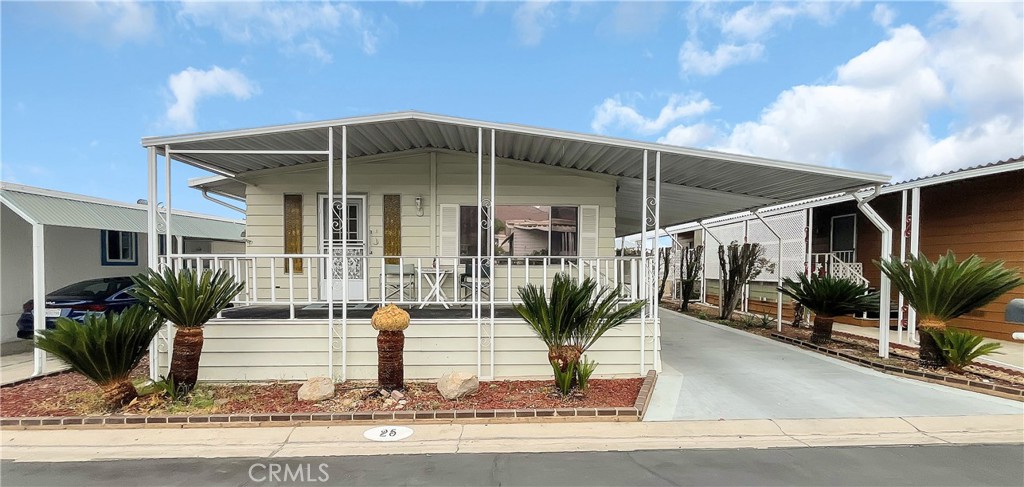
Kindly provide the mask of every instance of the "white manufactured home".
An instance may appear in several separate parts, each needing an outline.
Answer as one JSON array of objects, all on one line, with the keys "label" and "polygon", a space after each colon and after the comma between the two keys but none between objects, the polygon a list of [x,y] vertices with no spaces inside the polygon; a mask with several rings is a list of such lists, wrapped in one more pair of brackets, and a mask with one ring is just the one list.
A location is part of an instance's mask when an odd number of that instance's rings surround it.
[{"label": "white manufactured home", "polygon": [[[0,340],[8,350],[23,348],[16,337],[16,324],[26,302],[33,298],[34,285],[47,293],[79,281],[97,278],[127,276],[146,271],[151,265],[148,253],[147,206],[16,184],[0,182]],[[173,216],[179,223],[172,235],[172,253],[237,254],[244,252],[242,232],[245,228],[243,221],[174,210]],[[158,253],[164,254],[166,250],[163,240],[159,240]]]},{"label": "white manufactured home", "polygon": [[[222,268],[234,273],[245,286],[234,306],[208,325],[199,378],[218,381],[298,379],[325,374],[340,380],[376,377],[376,334],[368,322],[374,307],[391,301],[409,309],[412,318],[405,349],[406,378],[431,380],[452,369],[478,374],[482,378],[539,377],[551,374],[544,347],[510,306],[518,301],[518,288],[528,283],[544,287],[560,271],[622,289],[624,301],[649,300],[643,315],[600,339],[591,354],[601,376],[636,376],[660,367],[660,323],[653,291],[659,263],[646,251],[637,256],[616,256],[615,237],[635,234],[654,235],[667,225],[887,182],[885,176],[576,133],[413,112],[402,112],[319,122],[143,139],[149,167],[150,235],[158,234],[155,201],[167,191],[174,162],[209,170],[217,176],[192,181],[190,185],[206,194],[245,201],[246,255],[174,254],[158,257],[155,245],[148,249],[160,266]],[[166,372],[172,329],[160,336],[152,361],[154,377]],[[176,223],[171,217],[163,231],[173,233]]]}]

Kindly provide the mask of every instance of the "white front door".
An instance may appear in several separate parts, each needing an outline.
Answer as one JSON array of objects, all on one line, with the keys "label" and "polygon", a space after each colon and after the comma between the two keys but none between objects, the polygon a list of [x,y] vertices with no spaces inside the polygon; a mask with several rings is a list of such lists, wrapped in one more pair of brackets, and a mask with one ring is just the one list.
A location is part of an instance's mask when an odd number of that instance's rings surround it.
[{"label": "white front door", "polygon": [[[333,296],[335,300],[343,300],[346,289],[349,301],[365,301],[367,296],[366,261],[367,250],[366,239],[366,195],[349,195],[344,210],[340,196],[334,195],[333,208],[328,212],[328,195],[320,195],[318,209],[318,236],[322,254],[328,254],[329,239],[333,240],[333,251],[334,255],[332,272],[334,279]],[[348,262],[348,279],[344,277],[342,221],[347,222],[346,231]],[[328,272],[321,268],[320,299],[327,300]]]}]

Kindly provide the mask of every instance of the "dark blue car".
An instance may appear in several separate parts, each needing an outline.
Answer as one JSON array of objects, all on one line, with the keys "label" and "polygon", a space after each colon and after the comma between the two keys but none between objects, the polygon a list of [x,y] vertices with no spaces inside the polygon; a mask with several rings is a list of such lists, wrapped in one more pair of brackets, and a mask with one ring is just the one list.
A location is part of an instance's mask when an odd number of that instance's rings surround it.
[{"label": "dark blue car", "polygon": [[[57,317],[63,317],[82,322],[87,314],[114,312],[120,312],[139,301],[127,292],[134,284],[129,277],[111,277],[82,281],[57,290],[46,296],[45,310],[47,328],[54,328]],[[34,331],[33,301],[31,300],[23,305],[23,313],[17,322],[18,331],[17,336],[24,339],[32,338]]]}]

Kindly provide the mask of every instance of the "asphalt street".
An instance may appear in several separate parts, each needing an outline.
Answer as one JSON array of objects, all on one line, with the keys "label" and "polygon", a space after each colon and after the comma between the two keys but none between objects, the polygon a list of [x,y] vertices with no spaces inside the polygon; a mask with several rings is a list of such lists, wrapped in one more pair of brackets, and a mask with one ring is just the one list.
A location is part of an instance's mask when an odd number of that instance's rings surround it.
[{"label": "asphalt street", "polygon": [[701,450],[520,454],[463,454],[348,457],[197,459],[165,459],[52,463],[0,462],[0,480],[3,486],[88,486],[171,485],[194,486],[320,485],[555,486],[768,485],[837,485],[1024,486],[1024,445],[957,445],[900,447],[845,447],[780,449]]}]

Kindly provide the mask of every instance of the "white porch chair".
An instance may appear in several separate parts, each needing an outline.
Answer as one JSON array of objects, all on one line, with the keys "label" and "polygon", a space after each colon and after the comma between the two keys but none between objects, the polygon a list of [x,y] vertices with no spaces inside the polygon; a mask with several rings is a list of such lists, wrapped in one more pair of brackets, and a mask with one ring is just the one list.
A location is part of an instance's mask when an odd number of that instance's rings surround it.
[{"label": "white porch chair", "polygon": [[385,291],[385,299],[389,300],[398,295],[400,301],[406,301],[406,289],[415,289],[418,274],[415,265],[409,264],[402,265],[396,264],[385,264],[384,282],[382,287]]}]

